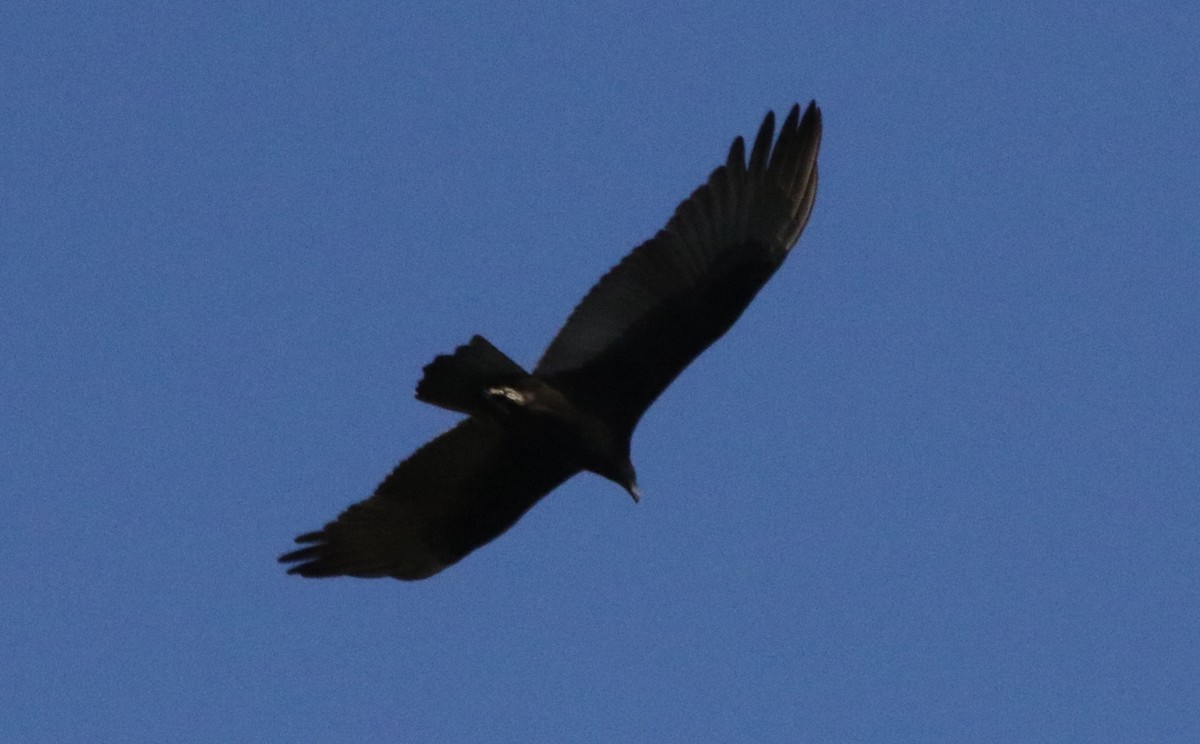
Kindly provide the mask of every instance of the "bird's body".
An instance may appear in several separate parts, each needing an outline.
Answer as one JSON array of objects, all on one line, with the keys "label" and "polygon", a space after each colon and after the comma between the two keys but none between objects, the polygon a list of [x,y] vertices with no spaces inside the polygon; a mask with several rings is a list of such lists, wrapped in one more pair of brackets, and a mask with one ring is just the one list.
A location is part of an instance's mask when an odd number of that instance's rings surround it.
[{"label": "bird's body", "polygon": [[462,422],[417,450],[393,470],[369,499],[353,505],[323,529],[296,538],[304,547],[280,557],[292,573],[313,577],[345,575],[420,580],[440,571],[507,530],[542,497],[581,470],[592,471],[619,484],[637,500],[639,494],[630,455],[631,434],[647,408],[690,362],[730,328],[787,255],[805,225],[815,197],[821,124],[819,109],[811,102],[802,119],[794,106],[773,145],[774,117],[767,114],[746,162],[743,139],[735,139],[727,159],[676,211],[666,227],[611,269],[583,299],[532,371],[527,372],[480,336],[427,365],[416,392],[420,400],[468,415]]}]

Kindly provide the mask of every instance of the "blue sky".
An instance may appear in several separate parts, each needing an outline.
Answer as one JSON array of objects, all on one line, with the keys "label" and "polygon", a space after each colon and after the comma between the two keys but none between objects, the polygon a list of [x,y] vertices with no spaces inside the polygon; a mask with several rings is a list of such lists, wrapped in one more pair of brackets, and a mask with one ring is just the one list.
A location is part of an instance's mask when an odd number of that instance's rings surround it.
[{"label": "blue sky", "polygon": [[[1200,156],[1195,3],[839,4],[480,4],[455,10],[408,3],[182,4],[9,3],[0,14],[0,532],[0,740],[17,742],[370,741],[1190,742],[1200,740]],[[643,503],[593,475],[571,480],[501,538],[428,582],[296,579],[274,563],[293,538],[367,495],[395,463],[455,419],[411,398],[422,365],[478,332],[531,365],[582,294],[611,264],[653,232],[763,114],[815,97],[825,112],[820,195],[799,247],[730,334],[699,359],[653,407],[633,440]]]}]

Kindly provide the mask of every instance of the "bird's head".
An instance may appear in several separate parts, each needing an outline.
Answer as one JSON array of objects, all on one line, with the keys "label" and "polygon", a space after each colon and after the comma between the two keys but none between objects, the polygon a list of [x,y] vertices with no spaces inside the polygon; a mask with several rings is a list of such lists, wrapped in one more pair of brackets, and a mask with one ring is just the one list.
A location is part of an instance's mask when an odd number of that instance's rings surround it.
[{"label": "bird's head", "polygon": [[637,482],[636,473],[630,459],[627,457],[620,463],[616,475],[618,476],[611,479],[626,490],[632,498],[635,503],[640,502],[641,495]]},{"label": "bird's head", "polygon": [[609,427],[601,426],[597,420],[585,421],[585,425],[581,427],[585,463],[584,468],[613,482],[625,489],[637,504],[641,496],[637,483],[637,478],[630,454],[630,442],[628,434],[622,436],[613,432]]},{"label": "bird's head", "polygon": [[636,472],[630,459],[627,455],[620,458],[614,458],[595,464],[588,468],[592,472],[597,474],[617,484],[627,491],[635,503],[640,502],[641,494],[637,482]]}]

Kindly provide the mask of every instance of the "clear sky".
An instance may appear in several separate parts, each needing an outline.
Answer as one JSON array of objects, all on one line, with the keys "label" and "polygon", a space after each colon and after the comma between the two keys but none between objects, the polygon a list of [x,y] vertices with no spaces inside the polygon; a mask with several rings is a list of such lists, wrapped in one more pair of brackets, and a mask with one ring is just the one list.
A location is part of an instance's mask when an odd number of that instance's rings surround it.
[{"label": "clear sky", "polygon": [[[34,3],[5,3],[0,19],[0,734],[3,742],[1135,742],[1200,742],[1200,113],[1197,3],[694,3],[652,10],[647,3],[249,3]],[[456,419],[411,398],[423,364],[481,332],[521,363],[532,364],[577,300],[610,265],[653,232],[763,114],[815,97],[826,115],[820,194],[802,242],[731,333],[700,358],[652,408],[633,440],[643,503],[594,475],[574,478],[498,540],[425,583],[289,578],[275,560],[297,533],[315,528],[370,492],[395,463]]]}]

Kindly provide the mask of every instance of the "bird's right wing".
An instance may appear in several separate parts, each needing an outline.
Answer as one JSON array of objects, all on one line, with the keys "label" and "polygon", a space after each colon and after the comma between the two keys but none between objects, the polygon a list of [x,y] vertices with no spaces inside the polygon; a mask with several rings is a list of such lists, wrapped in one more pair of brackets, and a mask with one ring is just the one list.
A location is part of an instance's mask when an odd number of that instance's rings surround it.
[{"label": "bird's right wing", "polygon": [[742,137],[735,139],[725,163],[713,171],[708,180],[680,204],[664,229],[628,254],[589,291],[550,344],[534,371],[617,424],[631,429],[648,406],[695,357],[726,332],[787,255],[808,220],[817,187],[817,157],[821,134],[821,113],[811,102],[801,118],[798,106],[793,107],[775,138],[773,113],[766,116],[751,148],[748,164]]},{"label": "bird's right wing", "polygon": [[308,577],[350,576],[365,577],[392,577],[411,580],[429,577],[503,533],[542,497],[580,470],[553,442],[524,440],[509,433],[496,423],[471,417],[426,444],[397,466],[370,498],[351,506],[321,530],[298,536],[296,542],[307,546],[281,556],[280,562],[295,564],[287,572]]}]

